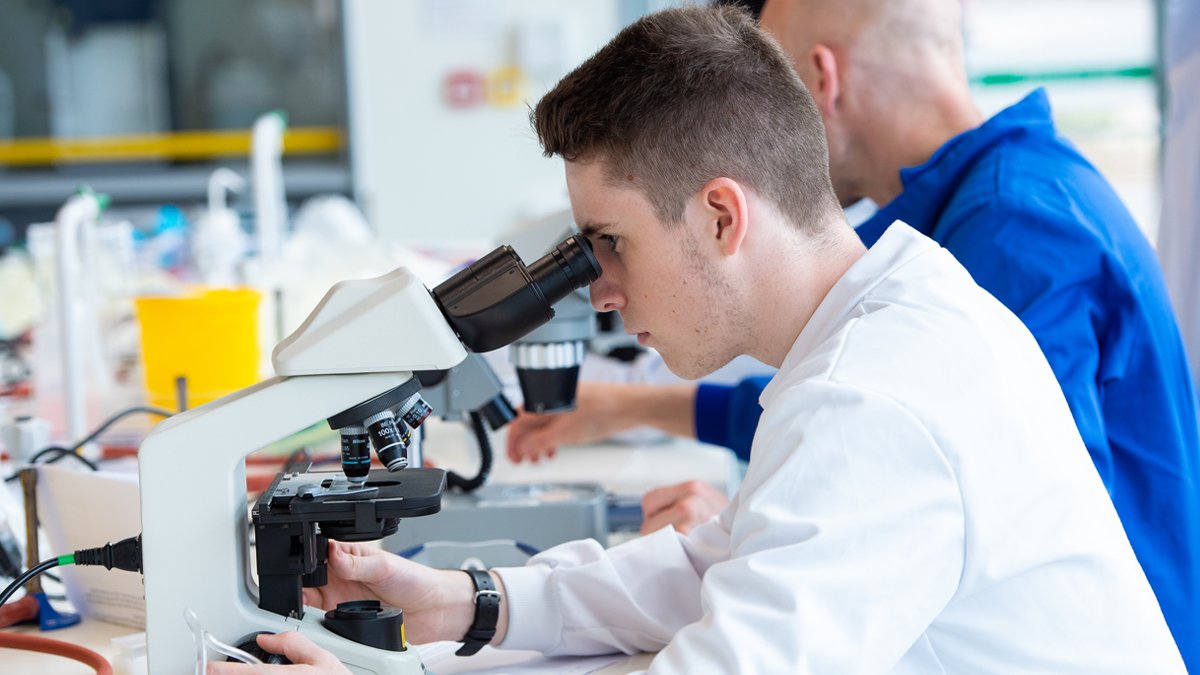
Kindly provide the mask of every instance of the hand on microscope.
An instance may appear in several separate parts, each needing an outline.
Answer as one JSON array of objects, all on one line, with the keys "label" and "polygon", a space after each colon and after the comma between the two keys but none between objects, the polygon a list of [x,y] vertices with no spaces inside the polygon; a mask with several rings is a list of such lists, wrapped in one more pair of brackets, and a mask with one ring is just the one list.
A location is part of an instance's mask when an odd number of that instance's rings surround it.
[{"label": "hand on microscope", "polygon": [[315,645],[310,639],[298,632],[293,631],[274,634],[262,634],[256,638],[259,646],[270,653],[281,654],[291,661],[291,665],[272,665],[256,666],[244,663],[222,662],[210,662],[205,675],[255,675],[261,673],[287,675],[350,675],[350,671],[331,653]]},{"label": "hand on microscope", "polygon": [[[341,602],[373,599],[404,610],[405,632],[409,642],[417,644],[439,641],[464,639],[474,619],[474,585],[469,576],[457,570],[437,570],[371,546],[353,543],[329,542],[328,583],[322,587],[304,589],[304,604],[328,610]],[[334,656],[298,633],[260,636],[260,645],[272,652],[285,654],[296,666],[263,666],[265,672],[286,675],[307,673],[337,675],[348,672]],[[250,665],[229,663],[210,666],[208,675],[229,675],[258,672]],[[502,599],[493,645],[502,641],[507,631],[507,609]],[[492,575],[493,582],[503,598],[504,588],[498,576]]]},{"label": "hand on microscope", "polygon": [[[578,386],[575,410],[566,413],[536,414],[524,411],[508,426],[507,455],[514,462],[554,457],[559,445],[594,442],[638,425],[650,425],[677,436],[695,437],[694,413],[696,385],[659,385],[582,382]],[[703,481],[688,481],[649,491],[642,499],[644,518],[641,533],[647,534],[670,524],[683,533],[710,519],[728,504],[727,496]]]},{"label": "hand on microscope", "polygon": [[508,426],[507,455],[515,464],[525,460],[536,462],[555,455],[560,445],[587,443],[602,440],[622,431],[642,425],[653,426],[673,435],[694,437],[694,402],[696,387],[688,384],[667,386],[617,383],[582,382],[578,385],[575,410],[561,413],[535,414],[524,410]]},{"label": "hand on microscope", "polygon": [[[440,570],[428,567],[372,546],[354,543],[330,542],[328,568],[328,583],[322,587],[304,589],[305,604],[326,609],[345,601],[373,599],[404,610],[406,635],[410,642],[421,644],[434,641],[463,639],[474,619],[474,602],[475,588],[470,576],[458,570]],[[499,643],[507,629],[507,611],[501,610],[494,643]],[[503,595],[503,587],[497,576],[493,574],[493,582]]]}]

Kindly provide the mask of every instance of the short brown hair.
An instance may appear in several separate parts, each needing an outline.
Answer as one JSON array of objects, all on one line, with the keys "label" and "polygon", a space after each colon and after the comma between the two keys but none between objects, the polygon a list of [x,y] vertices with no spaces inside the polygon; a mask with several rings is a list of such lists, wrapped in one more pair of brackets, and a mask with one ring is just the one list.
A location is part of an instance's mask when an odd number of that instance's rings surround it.
[{"label": "short brown hair", "polygon": [[825,133],[819,111],[775,40],[759,30],[745,11],[728,6],[673,9],[648,15],[622,30],[613,40],[569,74],[539,101],[530,117],[546,156],[558,155],[569,161],[602,159],[607,177],[617,184],[635,184],[649,200],[664,223],[679,223],[686,201],[713,178],[725,176],[742,182],[776,204],[783,216],[801,227],[820,227],[834,209],[841,212],[830,181]]}]

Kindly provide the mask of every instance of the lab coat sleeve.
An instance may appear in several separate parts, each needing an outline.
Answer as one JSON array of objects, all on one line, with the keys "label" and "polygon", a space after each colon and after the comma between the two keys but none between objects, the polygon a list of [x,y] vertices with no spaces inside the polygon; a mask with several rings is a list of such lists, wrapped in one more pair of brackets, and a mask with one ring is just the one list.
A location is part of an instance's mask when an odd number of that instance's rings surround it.
[{"label": "lab coat sleeve", "polygon": [[538,650],[550,654],[590,654],[651,652],[661,649],[680,628],[700,618],[700,586],[703,573],[714,561],[728,558],[728,532],[712,523],[698,528],[688,540],[669,527],[605,551],[595,540],[576,541],[558,546],[532,558],[524,568],[496,568],[504,584],[508,605],[509,629],[501,648]]},{"label": "lab coat sleeve", "polygon": [[[748,474],[730,506],[716,519],[683,538],[668,529],[605,553],[597,548],[585,556],[575,544],[549,552],[519,575],[501,574],[510,593],[510,632],[522,620],[547,633],[539,645],[528,634],[503,646],[550,649],[554,653],[592,653],[598,649],[648,649],[670,640],[651,665],[650,673],[696,673],[700,672],[885,673],[913,646],[954,593],[963,568],[963,506],[952,469],[920,422],[884,396],[827,381],[794,386],[763,417]],[[519,595],[537,598],[530,607]]]}]

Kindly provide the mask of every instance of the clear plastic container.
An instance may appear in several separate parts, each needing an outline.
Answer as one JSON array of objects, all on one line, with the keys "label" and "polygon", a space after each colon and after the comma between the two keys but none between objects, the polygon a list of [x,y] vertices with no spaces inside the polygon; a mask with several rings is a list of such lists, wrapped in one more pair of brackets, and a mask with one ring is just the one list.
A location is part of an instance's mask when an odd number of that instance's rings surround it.
[{"label": "clear plastic container", "polygon": [[[120,391],[115,375],[128,348],[119,342],[125,332],[120,329],[131,317],[135,269],[132,228],[128,222],[98,224],[90,240],[81,242],[79,292],[72,295],[72,305],[82,332],[83,350],[82,368],[86,395],[86,415],[89,428],[114,412],[137,402],[127,399],[128,392]],[[32,260],[39,299],[37,316],[34,321],[31,365],[35,399],[35,415],[50,421],[56,438],[63,438],[66,431],[65,393],[57,288],[55,228],[53,223],[31,225],[27,233],[27,246]]]}]

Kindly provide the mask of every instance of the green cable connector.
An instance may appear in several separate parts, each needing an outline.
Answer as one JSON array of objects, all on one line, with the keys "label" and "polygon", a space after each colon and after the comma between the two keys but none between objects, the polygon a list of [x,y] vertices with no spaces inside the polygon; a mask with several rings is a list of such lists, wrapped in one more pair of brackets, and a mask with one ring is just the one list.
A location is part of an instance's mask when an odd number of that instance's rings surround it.
[{"label": "green cable connector", "polygon": [[75,564],[75,558],[74,554],[68,554],[57,557],[57,561],[59,566],[64,566],[71,565]]}]

